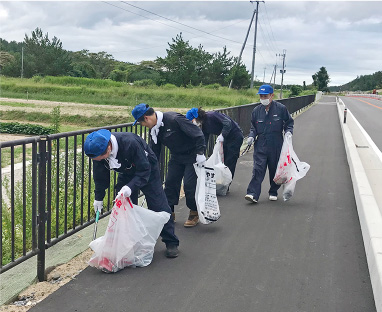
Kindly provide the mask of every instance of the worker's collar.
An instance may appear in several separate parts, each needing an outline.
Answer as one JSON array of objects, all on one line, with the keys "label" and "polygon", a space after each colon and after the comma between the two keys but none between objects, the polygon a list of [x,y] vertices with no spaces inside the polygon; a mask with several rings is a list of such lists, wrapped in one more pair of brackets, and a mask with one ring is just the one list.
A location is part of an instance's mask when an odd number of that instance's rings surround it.
[{"label": "worker's collar", "polygon": [[266,112],[267,113],[268,113],[272,105],[273,101],[273,100],[266,106],[264,106],[264,108]]},{"label": "worker's collar", "polygon": [[116,168],[120,168],[121,166],[121,165],[116,158],[118,152],[119,146],[118,148],[118,143],[115,136],[112,133],[110,138],[112,146],[112,149],[110,154],[108,158],[107,157],[108,164],[109,162],[110,169]]},{"label": "worker's collar", "polygon": [[157,122],[155,126],[151,129],[151,137],[155,144],[157,144],[157,137],[160,129],[159,128],[164,125],[162,121],[163,119],[163,113],[159,111],[156,111]]}]

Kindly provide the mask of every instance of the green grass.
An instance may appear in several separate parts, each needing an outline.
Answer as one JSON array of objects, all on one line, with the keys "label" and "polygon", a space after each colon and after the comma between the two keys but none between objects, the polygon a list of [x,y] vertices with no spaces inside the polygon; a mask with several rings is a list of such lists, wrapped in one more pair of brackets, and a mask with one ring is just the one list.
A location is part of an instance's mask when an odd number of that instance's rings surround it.
[{"label": "green grass", "polygon": [[[134,121],[133,117],[119,116],[107,116],[99,114],[95,114],[91,117],[83,116],[78,114],[74,115],[62,114],[60,116],[60,122],[64,124],[76,124],[87,127],[100,127],[110,125],[126,123]],[[38,112],[29,112],[14,110],[9,110],[7,111],[0,111],[0,119],[4,120],[17,121],[24,121],[44,123],[51,123],[53,118],[51,114]]]},{"label": "green grass", "polygon": [[0,102],[0,106],[4,106],[19,107],[29,107],[33,108],[37,106],[36,105],[31,103],[23,103],[11,102],[7,102],[3,101],[5,102]]},{"label": "green grass", "polygon": [[206,88],[202,87],[186,88],[173,88],[152,86],[148,87],[136,87],[123,83],[107,80],[67,77],[42,77],[27,79],[0,77],[0,96],[5,97],[42,100],[96,104],[135,106],[137,104],[144,102],[154,107],[169,107],[173,108],[202,106],[203,107],[228,107],[257,102],[259,98],[256,94],[257,89],[249,90],[235,90],[224,87],[217,89]]}]

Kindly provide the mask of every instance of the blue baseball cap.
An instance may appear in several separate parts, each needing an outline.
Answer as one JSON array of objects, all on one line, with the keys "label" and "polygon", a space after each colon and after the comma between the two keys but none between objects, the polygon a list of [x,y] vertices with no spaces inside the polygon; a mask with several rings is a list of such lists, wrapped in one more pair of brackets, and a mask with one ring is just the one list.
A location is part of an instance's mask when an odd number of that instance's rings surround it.
[{"label": "blue baseball cap", "polygon": [[257,94],[273,94],[274,92],[272,86],[266,84],[261,86],[260,86],[259,90]]},{"label": "blue baseball cap", "polygon": [[191,109],[186,113],[186,118],[190,120],[193,120],[194,118],[198,118],[198,108],[195,108],[195,107]]},{"label": "blue baseball cap", "polygon": [[147,105],[144,103],[139,103],[141,104],[136,105],[132,111],[132,114],[135,119],[135,122],[132,124],[135,125],[138,121],[138,119],[142,117],[147,111],[150,108],[145,106]]},{"label": "blue baseball cap", "polygon": [[104,129],[100,129],[89,134],[86,138],[84,146],[84,150],[86,155],[91,158],[95,158],[103,154],[106,150],[111,137],[111,132],[108,130]]}]

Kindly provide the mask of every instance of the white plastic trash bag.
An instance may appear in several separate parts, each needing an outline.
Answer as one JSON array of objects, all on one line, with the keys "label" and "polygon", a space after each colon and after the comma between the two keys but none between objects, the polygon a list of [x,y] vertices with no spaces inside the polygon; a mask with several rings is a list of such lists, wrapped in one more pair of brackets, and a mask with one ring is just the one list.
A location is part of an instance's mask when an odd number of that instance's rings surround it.
[{"label": "white plastic trash bag", "polygon": [[216,221],[220,218],[220,211],[219,206],[216,195],[216,188],[215,173],[213,168],[211,168],[194,164],[195,171],[197,175],[197,184],[196,188],[195,197],[199,219],[202,224],[209,224]]},{"label": "white plastic trash bag", "polygon": [[206,162],[206,167],[214,168],[215,172],[216,186],[216,194],[222,196],[226,195],[229,187],[232,181],[232,174],[227,166],[223,162],[224,158],[223,147],[223,142],[217,142],[214,147],[212,154]]},{"label": "white plastic trash bag", "polygon": [[88,263],[92,266],[102,270],[107,273],[116,272],[127,266],[137,266],[141,267],[149,265],[153,259],[154,247],[164,225],[170,219],[170,214],[166,212],[155,212],[131,203],[130,199],[121,195],[117,197],[110,216],[108,226],[105,235],[93,241],[89,245],[94,252]]},{"label": "white plastic trash bag", "polygon": [[306,163],[299,160],[296,154],[293,149],[292,140],[292,135],[289,131],[285,135],[283,144],[274,179],[272,180],[279,185],[283,184],[283,197],[284,201],[289,200],[293,195],[296,184],[297,181],[305,176],[309,169],[310,165]]}]

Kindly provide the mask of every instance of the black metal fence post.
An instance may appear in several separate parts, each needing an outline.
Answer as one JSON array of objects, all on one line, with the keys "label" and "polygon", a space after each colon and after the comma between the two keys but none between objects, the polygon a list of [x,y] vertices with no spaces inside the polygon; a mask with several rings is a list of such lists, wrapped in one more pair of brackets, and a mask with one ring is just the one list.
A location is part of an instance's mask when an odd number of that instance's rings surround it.
[{"label": "black metal fence post", "polygon": [[37,267],[37,277],[40,282],[46,280],[45,271],[45,233],[46,211],[45,212],[46,204],[46,147],[47,137],[41,137],[39,142],[38,173],[38,214],[37,218],[38,230],[38,244]]}]

